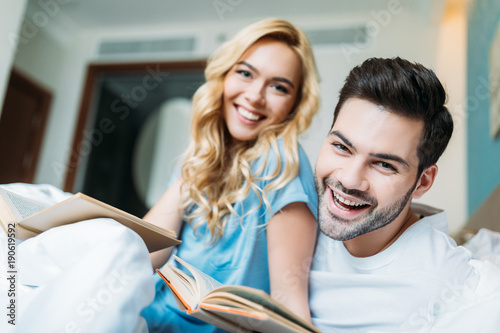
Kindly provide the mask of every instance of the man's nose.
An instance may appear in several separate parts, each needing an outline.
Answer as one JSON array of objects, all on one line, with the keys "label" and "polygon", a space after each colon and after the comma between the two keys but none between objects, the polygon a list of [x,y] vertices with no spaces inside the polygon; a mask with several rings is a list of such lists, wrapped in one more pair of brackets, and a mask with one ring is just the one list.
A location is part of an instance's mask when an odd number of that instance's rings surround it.
[{"label": "man's nose", "polygon": [[369,189],[369,182],[367,178],[367,168],[362,161],[353,160],[348,163],[346,163],[337,175],[338,181],[346,188],[351,190],[366,191]]}]

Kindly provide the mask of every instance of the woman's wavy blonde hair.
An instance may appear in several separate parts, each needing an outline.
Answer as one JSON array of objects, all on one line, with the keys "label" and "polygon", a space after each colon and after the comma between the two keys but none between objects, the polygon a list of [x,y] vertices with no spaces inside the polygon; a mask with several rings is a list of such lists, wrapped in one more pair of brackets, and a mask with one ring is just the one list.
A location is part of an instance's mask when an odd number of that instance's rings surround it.
[{"label": "woman's wavy blonde hair", "polygon": [[[223,227],[229,216],[236,213],[233,208],[234,203],[243,200],[252,190],[256,193],[262,206],[262,201],[270,209],[265,193],[283,187],[297,175],[299,169],[298,136],[309,127],[319,105],[318,73],[309,40],[304,32],[288,22],[280,19],[266,19],[248,26],[224,44],[209,58],[205,72],[206,82],[196,92],[193,98],[191,129],[192,140],[184,156],[181,171],[183,186],[182,208],[188,221],[203,221],[194,223],[195,230],[205,220],[213,241],[223,235]],[[270,38],[287,44],[299,57],[302,65],[301,72],[301,83],[295,104],[289,115],[282,123],[270,126],[260,133],[256,139],[248,142],[236,142],[232,141],[223,117],[223,83],[226,75],[249,47],[262,38]],[[255,183],[264,166],[253,175],[251,171],[251,163],[261,156],[268,154],[271,147],[278,158],[277,169],[265,179],[271,180],[265,188],[259,188]],[[284,162],[279,158],[277,139],[282,136],[284,143]]]}]

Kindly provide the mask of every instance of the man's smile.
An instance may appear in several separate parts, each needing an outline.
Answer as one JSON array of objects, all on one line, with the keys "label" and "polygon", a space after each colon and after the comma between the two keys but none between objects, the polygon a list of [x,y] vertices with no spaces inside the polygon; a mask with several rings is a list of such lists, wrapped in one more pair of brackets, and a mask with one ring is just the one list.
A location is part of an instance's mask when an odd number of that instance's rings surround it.
[{"label": "man's smile", "polygon": [[368,206],[367,204],[364,204],[360,202],[352,201],[348,199],[345,198],[339,194],[333,191],[332,190],[334,202],[336,203],[339,208],[347,210],[357,210],[362,209]]}]

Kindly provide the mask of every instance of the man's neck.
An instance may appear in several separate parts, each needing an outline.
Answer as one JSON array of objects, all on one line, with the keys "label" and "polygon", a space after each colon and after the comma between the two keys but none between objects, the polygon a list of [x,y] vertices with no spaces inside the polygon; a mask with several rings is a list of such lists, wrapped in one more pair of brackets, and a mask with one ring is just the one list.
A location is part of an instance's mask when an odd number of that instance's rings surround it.
[{"label": "man's neck", "polygon": [[346,248],[350,253],[352,255],[356,257],[367,257],[372,256],[386,249],[394,243],[403,233],[407,229],[420,218],[409,208],[404,215],[400,215],[396,220],[381,228],[343,242]]}]

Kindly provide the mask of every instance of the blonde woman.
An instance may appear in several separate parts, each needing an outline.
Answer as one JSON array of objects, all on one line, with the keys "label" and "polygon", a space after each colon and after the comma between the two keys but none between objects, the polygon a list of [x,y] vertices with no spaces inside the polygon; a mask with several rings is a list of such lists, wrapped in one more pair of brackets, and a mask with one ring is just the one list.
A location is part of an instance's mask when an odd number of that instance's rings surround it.
[{"label": "blonde woman", "polygon": [[[176,180],[145,218],[157,225],[179,231],[183,243],[175,250],[176,255],[225,284],[246,285],[266,291],[306,320],[310,321],[307,286],[309,267],[316,235],[317,196],[315,190],[312,170],[304,152],[298,143],[298,135],[308,128],[318,108],[318,77],[313,55],[308,39],[302,31],[285,20],[268,19],[250,25],[220,47],[209,60],[205,72],[206,82],[196,93],[193,99],[191,132],[192,142],[184,156]],[[180,312],[165,283],[158,278],[155,301],[143,311],[151,332],[161,331],[176,332],[214,332],[218,329]],[[166,250],[152,254],[153,267],[161,267],[168,259],[171,253]]]}]

